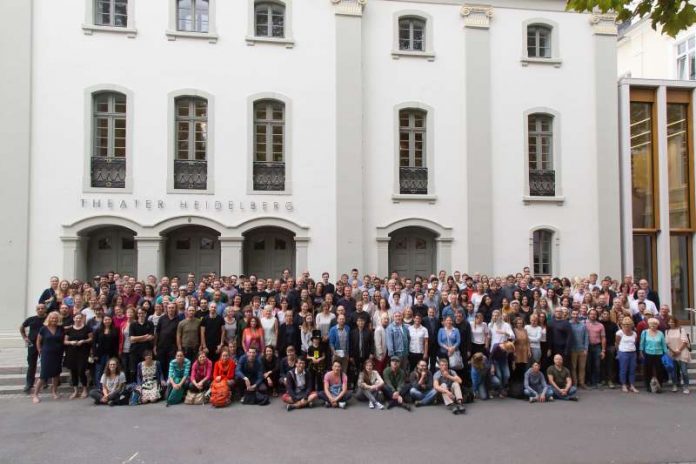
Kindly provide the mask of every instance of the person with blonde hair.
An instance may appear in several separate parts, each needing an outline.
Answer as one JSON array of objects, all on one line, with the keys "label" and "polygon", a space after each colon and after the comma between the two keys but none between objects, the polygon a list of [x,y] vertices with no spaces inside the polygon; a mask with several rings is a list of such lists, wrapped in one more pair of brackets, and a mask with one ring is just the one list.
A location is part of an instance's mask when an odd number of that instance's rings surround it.
[{"label": "person with blonde hair", "polygon": [[636,343],[637,335],[634,329],[634,324],[632,318],[625,316],[621,322],[621,328],[616,334],[615,344],[617,348],[617,353],[619,364],[619,380],[622,386],[622,391],[626,393],[630,392],[639,393],[635,386],[636,356]]},{"label": "person with blonde hair", "polygon": [[689,339],[685,330],[681,327],[678,319],[670,315],[667,319],[668,330],[665,333],[666,342],[671,356],[674,362],[675,368],[671,374],[672,388],[673,393],[678,391],[677,383],[680,378],[684,394],[690,394],[689,386],[688,365],[691,360],[689,345]]},{"label": "person with blonde hair", "polygon": [[38,333],[36,341],[36,348],[40,357],[40,377],[35,387],[32,399],[34,404],[40,403],[39,394],[42,390],[43,386],[47,384],[49,379],[52,379],[51,388],[53,399],[57,400],[60,397],[57,390],[59,381],[60,374],[62,370],[62,362],[64,347],[64,332],[61,326],[61,319],[60,314],[56,311],[49,313]]},{"label": "person with blonde hair", "polygon": [[644,361],[644,380],[650,378],[649,389],[654,393],[658,393],[662,390],[658,378],[660,377],[662,366],[661,360],[663,355],[668,353],[668,350],[664,334],[659,329],[659,319],[652,317],[648,319],[648,329],[641,333],[639,350],[643,357]]}]

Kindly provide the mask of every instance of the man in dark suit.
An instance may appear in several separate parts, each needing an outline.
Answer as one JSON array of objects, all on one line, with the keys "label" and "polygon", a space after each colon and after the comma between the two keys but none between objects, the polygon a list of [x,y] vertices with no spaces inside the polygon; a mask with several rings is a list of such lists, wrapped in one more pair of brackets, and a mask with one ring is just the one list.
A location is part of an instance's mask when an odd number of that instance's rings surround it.
[{"label": "man in dark suit", "polygon": [[297,352],[300,352],[301,346],[300,328],[294,323],[294,317],[292,311],[289,310],[285,312],[284,319],[285,323],[281,324],[278,330],[277,345],[277,349],[280,357],[284,357],[288,346],[293,346]]},{"label": "man in dark suit", "polygon": [[430,371],[434,373],[439,369],[437,359],[438,347],[437,338],[439,330],[441,326],[439,319],[435,317],[435,308],[431,306],[428,309],[427,316],[422,320],[422,324],[428,331],[428,339],[429,347],[428,347]]}]

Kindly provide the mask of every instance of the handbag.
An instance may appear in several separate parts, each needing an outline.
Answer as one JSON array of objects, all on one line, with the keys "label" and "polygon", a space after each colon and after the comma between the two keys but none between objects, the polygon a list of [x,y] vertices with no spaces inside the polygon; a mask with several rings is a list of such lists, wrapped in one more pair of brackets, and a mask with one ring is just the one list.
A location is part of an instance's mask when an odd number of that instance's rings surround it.
[{"label": "handbag", "polygon": [[460,351],[456,351],[451,355],[449,357],[449,367],[454,370],[459,370],[463,368],[463,360]]},{"label": "handbag", "polygon": [[190,390],[186,393],[184,404],[195,405],[200,405],[204,404],[204,392],[194,392]]},{"label": "handbag", "polygon": [[662,364],[667,372],[671,375],[674,371],[674,362],[669,354],[666,353],[662,355],[661,360]]}]

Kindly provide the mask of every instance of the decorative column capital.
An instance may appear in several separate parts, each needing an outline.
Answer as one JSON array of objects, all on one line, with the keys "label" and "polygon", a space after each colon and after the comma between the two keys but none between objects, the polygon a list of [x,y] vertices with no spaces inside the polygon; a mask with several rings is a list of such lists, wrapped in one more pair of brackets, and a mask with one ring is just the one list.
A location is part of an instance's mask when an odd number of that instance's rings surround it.
[{"label": "decorative column capital", "polygon": [[465,19],[465,27],[470,28],[479,28],[488,29],[490,26],[490,22],[493,15],[493,8],[489,5],[484,5],[464,4],[461,8],[460,13]]},{"label": "decorative column capital", "polygon": [[367,4],[367,0],[330,0],[332,4],[336,6],[335,13],[337,15],[358,16],[362,16],[363,8]]},{"label": "decorative column capital", "polygon": [[593,28],[594,35],[609,35],[616,36],[618,32],[617,29],[617,23],[616,21],[617,15],[612,13],[600,14],[602,13],[593,13],[590,17],[590,22]]}]

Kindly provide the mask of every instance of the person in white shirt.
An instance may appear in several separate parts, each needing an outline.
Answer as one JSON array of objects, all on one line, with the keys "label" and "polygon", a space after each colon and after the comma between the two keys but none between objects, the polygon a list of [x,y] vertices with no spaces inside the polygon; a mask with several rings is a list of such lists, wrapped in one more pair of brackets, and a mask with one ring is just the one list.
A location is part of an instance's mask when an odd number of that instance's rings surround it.
[{"label": "person in white shirt", "polygon": [[509,323],[503,321],[500,310],[494,310],[492,314],[490,326],[489,326],[491,337],[491,342],[490,347],[492,351],[496,344],[497,345],[509,341],[513,341],[515,337],[514,333]]},{"label": "person in white shirt", "polygon": [[428,350],[429,344],[428,330],[422,325],[422,317],[420,314],[416,314],[413,319],[413,324],[408,327],[409,333],[409,352],[408,357],[409,361],[410,371],[414,370],[420,360],[424,360],[427,362],[429,358]]},{"label": "person in white shirt", "polygon": [[629,307],[631,311],[632,315],[638,314],[639,312],[638,304],[642,302],[646,305],[646,309],[650,311],[653,316],[655,316],[659,313],[655,304],[655,303],[647,299],[647,293],[644,289],[639,289],[636,293],[636,299],[629,297]]},{"label": "person in white shirt", "polygon": [[526,325],[524,328],[528,336],[532,358],[530,364],[534,362],[540,362],[542,354],[541,346],[542,328],[539,324],[539,315],[535,313],[530,316],[530,324]]}]

